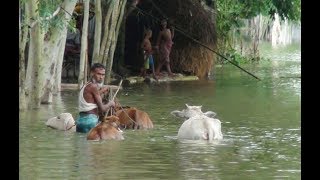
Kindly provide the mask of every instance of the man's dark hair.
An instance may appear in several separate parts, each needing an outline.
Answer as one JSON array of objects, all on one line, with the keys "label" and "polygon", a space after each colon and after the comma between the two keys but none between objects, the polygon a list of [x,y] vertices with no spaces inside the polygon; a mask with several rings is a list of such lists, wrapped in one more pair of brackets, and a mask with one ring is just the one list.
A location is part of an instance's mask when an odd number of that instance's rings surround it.
[{"label": "man's dark hair", "polygon": [[161,22],[168,22],[168,18],[163,18],[162,17]]},{"label": "man's dark hair", "polygon": [[105,69],[104,65],[103,65],[100,63],[96,63],[91,66],[91,71],[93,71],[98,68],[102,68]]},{"label": "man's dark hair", "polygon": [[163,30],[163,28],[161,24],[163,23],[161,22],[166,22],[167,24],[167,29],[169,27],[168,24],[168,19],[167,18],[163,18],[160,22],[160,30]]}]

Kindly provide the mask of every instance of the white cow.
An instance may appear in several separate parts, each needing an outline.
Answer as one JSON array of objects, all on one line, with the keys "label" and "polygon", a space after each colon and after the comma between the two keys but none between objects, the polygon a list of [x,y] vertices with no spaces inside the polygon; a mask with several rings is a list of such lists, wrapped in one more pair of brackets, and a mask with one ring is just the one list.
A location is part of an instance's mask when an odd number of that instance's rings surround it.
[{"label": "white cow", "polygon": [[223,139],[223,136],[221,130],[221,123],[219,119],[214,118],[216,114],[215,112],[210,111],[203,113],[201,110],[202,106],[189,106],[187,103],[186,106],[187,108],[181,111],[176,110],[171,112],[171,114],[177,117],[185,118],[186,119],[179,129],[178,134],[178,139],[201,140],[199,139],[206,140],[219,140]]},{"label": "white cow", "polygon": [[70,131],[75,132],[76,130],[75,121],[71,114],[69,113],[61,113],[59,116],[48,119],[46,123],[45,123],[47,126],[52,128],[55,129],[66,131]]}]

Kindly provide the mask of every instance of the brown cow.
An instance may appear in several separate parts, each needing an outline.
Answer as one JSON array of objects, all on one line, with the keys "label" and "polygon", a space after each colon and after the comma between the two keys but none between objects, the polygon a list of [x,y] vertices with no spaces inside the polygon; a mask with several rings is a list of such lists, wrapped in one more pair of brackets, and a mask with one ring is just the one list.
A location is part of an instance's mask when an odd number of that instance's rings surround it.
[{"label": "brown cow", "polygon": [[103,121],[102,121],[89,131],[87,136],[87,140],[112,140],[110,139],[119,140],[123,140],[124,138],[122,134],[123,132],[118,128],[119,124],[120,126],[119,119],[117,116],[111,115],[113,116],[108,116],[103,119]]},{"label": "brown cow", "polygon": [[120,126],[121,127],[125,129],[152,129],[153,127],[153,123],[148,114],[145,112],[134,107],[128,107],[126,108],[116,108],[119,110],[116,110],[116,116],[119,118]]}]

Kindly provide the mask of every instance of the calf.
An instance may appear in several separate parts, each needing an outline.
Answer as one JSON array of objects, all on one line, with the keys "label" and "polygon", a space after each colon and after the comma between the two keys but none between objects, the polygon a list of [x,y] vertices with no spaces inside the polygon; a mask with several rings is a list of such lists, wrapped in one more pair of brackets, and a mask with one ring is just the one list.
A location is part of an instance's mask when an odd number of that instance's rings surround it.
[{"label": "calf", "polygon": [[183,123],[179,129],[178,134],[178,139],[184,139],[197,140],[201,139],[206,140],[219,140],[223,139],[223,136],[221,130],[221,123],[219,119],[213,118],[216,114],[215,112],[209,111],[205,113],[202,112],[201,109],[202,106],[190,106],[186,104],[187,108],[181,111],[176,110],[171,112],[171,114],[177,117],[185,118],[186,119]]},{"label": "calf", "polygon": [[123,133],[118,127],[120,123],[119,122],[119,118],[113,115],[112,116],[108,116],[104,118],[104,119],[88,132],[87,139],[88,140],[112,140],[110,139],[119,140],[123,140],[124,138],[122,134]]},{"label": "calf", "polygon": [[119,117],[120,126],[123,128],[128,129],[152,129],[153,127],[153,123],[148,114],[145,112],[136,108],[132,107],[127,107],[129,108],[120,108],[120,109],[116,111],[116,116]]}]

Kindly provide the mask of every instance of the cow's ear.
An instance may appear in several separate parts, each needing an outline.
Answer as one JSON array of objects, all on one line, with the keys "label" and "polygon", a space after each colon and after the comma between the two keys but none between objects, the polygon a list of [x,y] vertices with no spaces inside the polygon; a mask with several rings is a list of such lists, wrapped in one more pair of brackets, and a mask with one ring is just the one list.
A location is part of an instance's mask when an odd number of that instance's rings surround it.
[{"label": "cow's ear", "polygon": [[208,111],[203,114],[206,115],[208,117],[214,118],[216,115],[216,113],[212,111]]},{"label": "cow's ear", "polygon": [[185,104],[188,109],[189,107],[189,105],[187,104]]},{"label": "cow's ear", "polygon": [[181,111],[175,110],[170,113],[170,114],[176,117],[180,117],[180,115]]}]

